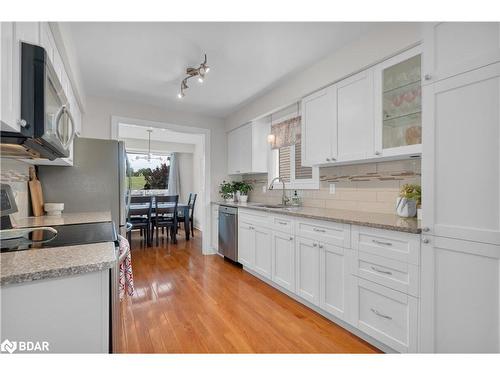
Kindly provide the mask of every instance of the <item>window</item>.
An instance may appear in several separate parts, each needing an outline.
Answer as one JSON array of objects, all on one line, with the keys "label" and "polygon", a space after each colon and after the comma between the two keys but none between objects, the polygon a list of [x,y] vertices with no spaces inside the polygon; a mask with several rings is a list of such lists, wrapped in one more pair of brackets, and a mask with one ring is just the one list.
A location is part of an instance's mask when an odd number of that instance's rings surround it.
[{"label": "window", "polygon": [[[272,160],[271,161],[272,168],[270,170],[269,181],[278,176],[285,180],[285,187],[288,189],[319,189],[319,172],[318,167],[306,167],[301,165],[301,146],[300,141],[292,146],[283,147],[279,149],[272,150],[271,155]],[[283,184],[275,182],[275,188],[281,188]]]},{"label": "window", "polygon": [[148,155],[144,153],[127,153],[128,163],[128,169],[127,173],[129,180],[129,187],[132,191],[138,193],[141,191],[148,190],[166,192],[168,188],[168,179],[170,167],[170,155],[162,155],[152,154],[149,161],[147,158]]}]

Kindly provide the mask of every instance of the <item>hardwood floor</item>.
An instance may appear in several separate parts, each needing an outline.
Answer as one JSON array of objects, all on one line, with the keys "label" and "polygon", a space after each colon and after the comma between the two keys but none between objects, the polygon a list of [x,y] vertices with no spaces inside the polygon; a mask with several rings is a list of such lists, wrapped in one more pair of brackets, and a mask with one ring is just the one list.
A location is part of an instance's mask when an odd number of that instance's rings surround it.
[{"label": "hardwood floor", "polygon": [[186,242],[181,234],[177,245],[160,241],[160,247],[145,248],[139,235],[134,233],[132,241],[132,256],[136,293],[122,303],[122,321],[123,331],[120,351],[127,353],[375,353],[379,350],[308,308],[278,291],[217,255],[201,256],[201,233],[196,231],[194,239]]}]

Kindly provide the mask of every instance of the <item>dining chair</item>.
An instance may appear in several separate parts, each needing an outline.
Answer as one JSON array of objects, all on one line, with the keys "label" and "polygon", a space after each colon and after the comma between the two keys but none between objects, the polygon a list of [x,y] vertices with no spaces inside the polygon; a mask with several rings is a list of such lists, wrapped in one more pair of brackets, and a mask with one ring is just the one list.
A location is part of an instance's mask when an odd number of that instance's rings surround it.
[{"label": "dining chair", "polygon": [[189,205],[189,218],[191,234],[194,238],[194,219],[195,205],[197,197],[197,194],[195,193],[191,193],[192,196],[191,197]]},{"label": "dining chair", "polygon": [[[170,234],[172,242],[175,244],[177,243],[176,234],[178,222],[178,203],[179,195],[173,195],[169,196],[156,196],[155,203],[155,215],[152,221],[152,226],[153,234],[156,228],[156,245],[159,246],[159,228],[167,228],[167,238],[168,236],[168,229],[170,229]],[[165,206],[164,203],[173,203],[173,205]]]},{"label": "dining chair", "polygon": [[[128,211],[128,221],[132,226],[131,230],[138,229],[141,231],[141,235],[145,232],[146,242],[149,247],[152,243],[152,239],[151,226],[152,220],[153,196],[131,196],[130,201],[130,207]],[[134,205],[142,205],[139,207],[134,207]]]}]

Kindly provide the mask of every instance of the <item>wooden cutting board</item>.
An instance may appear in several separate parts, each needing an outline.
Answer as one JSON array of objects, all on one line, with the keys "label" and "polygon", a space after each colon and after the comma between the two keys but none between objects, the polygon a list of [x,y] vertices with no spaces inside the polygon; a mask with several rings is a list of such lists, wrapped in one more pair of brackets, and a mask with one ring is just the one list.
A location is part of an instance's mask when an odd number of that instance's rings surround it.
[{"label": "wooden cutting board", "polygon": [[44,215],[44,209],[43,211],[44,203],[43,194],[41,184],[36,175],[35,168],[30,166],[30,177],[29,186],[33,215],[36,216],[40,216]]}]

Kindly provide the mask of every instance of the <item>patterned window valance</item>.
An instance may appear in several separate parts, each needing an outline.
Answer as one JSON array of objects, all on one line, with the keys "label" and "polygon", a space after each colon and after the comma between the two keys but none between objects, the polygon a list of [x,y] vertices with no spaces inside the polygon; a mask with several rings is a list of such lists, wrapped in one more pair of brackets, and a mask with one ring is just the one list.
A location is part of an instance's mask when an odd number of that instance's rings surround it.
[{"label": "patterned window valance", "polygon": [[301,131],[301,116],[298,116],[276,124],[271,126],[271,133],[274,137],[272,145],[272,149],[277,149],[293,145],[300,141]]}]

